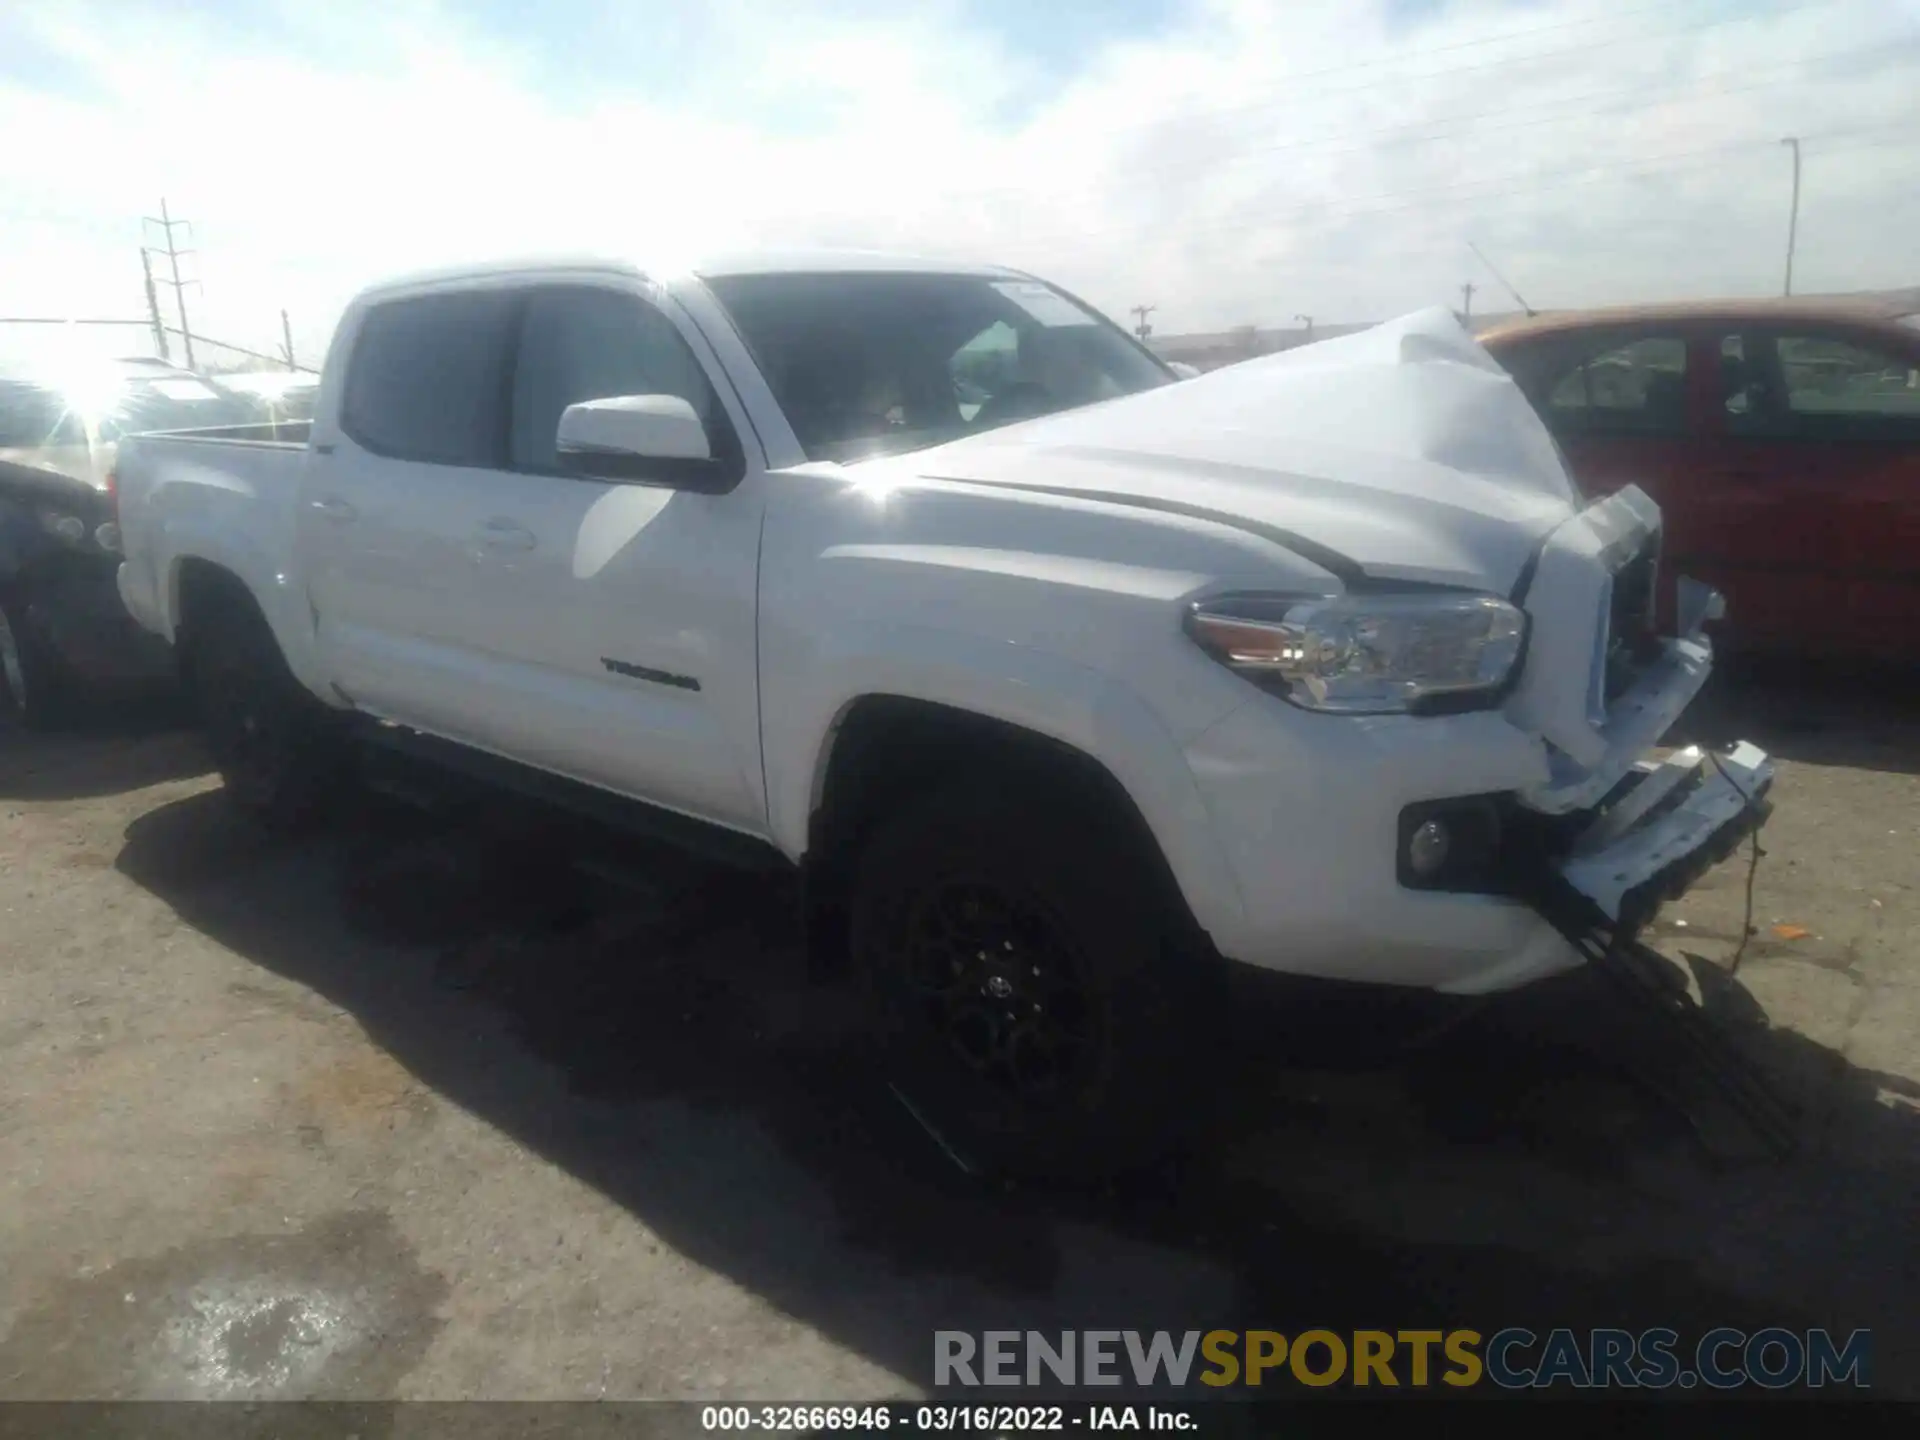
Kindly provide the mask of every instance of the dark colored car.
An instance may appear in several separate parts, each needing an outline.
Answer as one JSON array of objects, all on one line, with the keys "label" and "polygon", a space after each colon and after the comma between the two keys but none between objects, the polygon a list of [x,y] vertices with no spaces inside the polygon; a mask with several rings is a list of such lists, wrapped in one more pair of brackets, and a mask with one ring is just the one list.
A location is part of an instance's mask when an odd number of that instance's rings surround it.
[{"label": "dark colored car", "polygon": [[0,374],[0,711],[29,726],[46,727],[67,719],[88,696],[167,682],[172,662],[164,645],[134,624],[120,600],[116,580],[119,552],[109,480],[116,443],[122,434],[245,423],[258,419],[255,406],[196,375],[157,362],[134,360],[94,365],[60,384],[35,371]]},{"label": "dark colored car", "polygon": [[222,374],[216,383],[255,404],[261,422],[276,423],[312,420],[320,376],[310,372],[284,372],[268,371]]},{"label": "dark colored car", "polygon": [[1728,596],[1722,643],[1732,649],[1909,663],[1920,661],[1920,317],[1839,301],[1735,301],[1542,315],[1482,335],[1486,348],[1515,376],[1557,439],[1582,487],[1596,495],[1637,483],[1660,503],[1665,521],[1663,570],[1700,577]]}]

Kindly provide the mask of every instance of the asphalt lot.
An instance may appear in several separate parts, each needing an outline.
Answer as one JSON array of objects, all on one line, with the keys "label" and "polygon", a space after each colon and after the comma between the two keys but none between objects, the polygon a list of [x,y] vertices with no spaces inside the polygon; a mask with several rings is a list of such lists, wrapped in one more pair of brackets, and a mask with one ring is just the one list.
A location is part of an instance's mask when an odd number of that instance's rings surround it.
[{"label": "asphalt lot", "polygon": [[957,1170],[859,1063],[843,997],[804,979],[785,893],[662,857],[638,887],[588,890],[554,877],[539,844],[481,846],[378,808],[310,843],[267,846],[228,819],[192,736],[146,716],[58,739],[0,733],[0,1397],[866,1398],[915,1395],[929,1382],[934,1329],[1644,1326],[1873,1328],[1877,1391],[1920,1399],[1920,1228],[1913,1223],[1920,1142],[1920,707],[1912,698],[1775,680],[1724,686],[1692,724],[1702,737],[1747,733],[1780,757],[1777,808],[1755,884],[1757,934],[1730,978],[1747,872],[1743,851],[1661,918],[1659,946],[1686,970],[1712,1018],[1801,1104],[1799,1155],[1785,1163],[1733,1157],[1648,1091],[1583,975],[1483,1008],[1434,1038],[1427,1006],[1285,990],[1246,1010],[1211,1137],[1186,1165],[1095,1193],[986,1186]]}]

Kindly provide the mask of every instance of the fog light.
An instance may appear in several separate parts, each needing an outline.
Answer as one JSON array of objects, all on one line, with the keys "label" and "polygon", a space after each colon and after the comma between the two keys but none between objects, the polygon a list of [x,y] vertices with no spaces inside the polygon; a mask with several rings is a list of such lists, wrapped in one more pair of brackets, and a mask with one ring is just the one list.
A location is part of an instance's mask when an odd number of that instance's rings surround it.
[{"label": "fog light", "polygon": [[1451,836],[1447,826],[1439,819],[1428,819],[1416,828],[1407,843],[1407,863],[1414,875],[1422,879],[1429,879],[1438,874],[1447,862],[1452,847]]}]

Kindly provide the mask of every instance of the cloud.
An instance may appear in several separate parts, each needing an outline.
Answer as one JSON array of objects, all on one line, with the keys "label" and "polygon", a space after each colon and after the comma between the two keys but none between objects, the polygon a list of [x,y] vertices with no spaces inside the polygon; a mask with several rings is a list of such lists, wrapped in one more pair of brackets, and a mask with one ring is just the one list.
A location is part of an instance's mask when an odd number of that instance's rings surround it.
[{"label": "cloud", "polygon": [[36,141],[0,148],[0,312],[141,314],[137,223],[164,196],[195,223],[198,329],[258,346],[273,341],[285,305],[309,354],[352,289],[381,273],[475,255],[561,250],[671,257],[714,247],[847,243],[1005,260],[1054,277],[1112,311],[1153,302],[1161,331],[1385,316],[1456,295],[1463,279],[1491,285],[1464,245],[1475,239],[1538,306],[1776,289],[1790,170],[1779,136],[1806,137],[1798,288],[1827,290],[1920,283],[1911,242],[1920,214],[1920,0],[1621,3],[1585,0],[1346,3],[1204,0],[1137,11],[1102,43],[1050,29],[1049,11],[953,0],[922,7],[739,0],[650,5],[468,6],[381,0],[220,7],[49,0],[14,13],[0,46],[37,59],[0,67],[0,133]]}]

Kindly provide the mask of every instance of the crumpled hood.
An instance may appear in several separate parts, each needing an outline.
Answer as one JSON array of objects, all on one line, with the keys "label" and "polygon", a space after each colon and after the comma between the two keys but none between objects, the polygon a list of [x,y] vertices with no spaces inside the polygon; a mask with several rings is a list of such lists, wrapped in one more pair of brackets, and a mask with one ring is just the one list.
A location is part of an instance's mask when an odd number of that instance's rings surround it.
[{"label": "crumpled hood", "polygon": [[1346,575],[1464,585],[1509,594],[1543,536],[1577,512],[1582,503],[1543,424],[1513,381],[1450,313],[1437,307],[1348,336],[1247,362],[1146,392],[997,429],[901,457],[921,477],[1034,489],[1211,517],[1297,538],[1296,549]]}]

